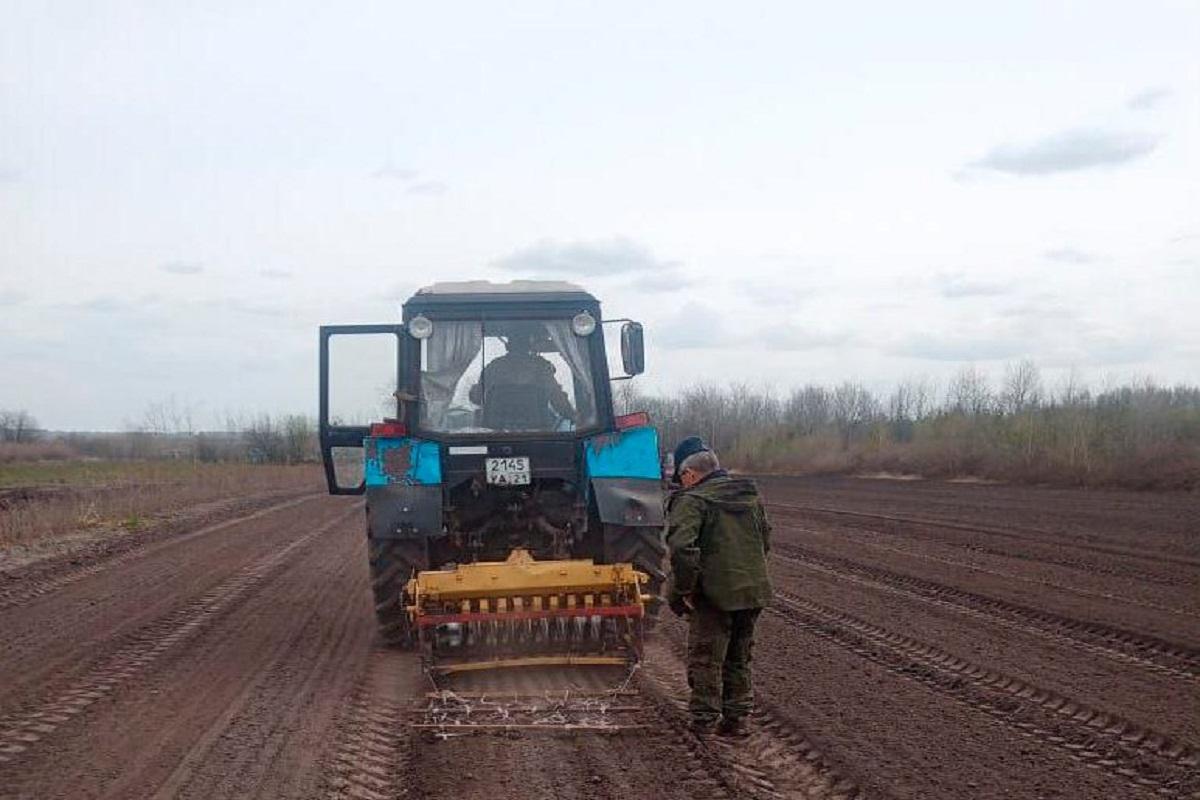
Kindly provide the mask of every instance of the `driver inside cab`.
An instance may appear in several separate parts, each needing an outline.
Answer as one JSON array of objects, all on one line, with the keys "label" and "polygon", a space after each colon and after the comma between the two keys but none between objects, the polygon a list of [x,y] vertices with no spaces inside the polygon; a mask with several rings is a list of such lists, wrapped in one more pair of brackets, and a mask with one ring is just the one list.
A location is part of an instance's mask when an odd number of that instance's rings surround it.
[{"label": "driver inside cab", "polygon": [[495,428],[520,429],[548,429],[554,424],[547,413],[547,407],[561,418],[577,424],[577,414],[568,396],[556,378],[554,365],[538,354],[539,342],[543,338],[535,324],[519,323],[510,327],[504,340],[507,352],[484,366],[479,382],[469,390],[469,399],[474,405],[483,406],[485,425]]}]

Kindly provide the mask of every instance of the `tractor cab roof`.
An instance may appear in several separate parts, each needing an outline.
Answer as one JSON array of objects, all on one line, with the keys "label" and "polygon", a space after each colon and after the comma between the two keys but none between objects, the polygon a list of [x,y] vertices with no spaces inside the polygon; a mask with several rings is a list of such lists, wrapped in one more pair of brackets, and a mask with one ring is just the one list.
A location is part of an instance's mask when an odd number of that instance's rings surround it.
[{"label": "tractor cab roof", "polygon": [[435,283],[420,289],[404,303],[405,319],[411,314],[426,311],[467,311],[474,309],[504,307],[511,309],[524,308],[547,310],[552,306],[564,311],[569,310],[598,309],[598,300],[579,285],[564,281],[513,280],[506,283],[478,280]]}]

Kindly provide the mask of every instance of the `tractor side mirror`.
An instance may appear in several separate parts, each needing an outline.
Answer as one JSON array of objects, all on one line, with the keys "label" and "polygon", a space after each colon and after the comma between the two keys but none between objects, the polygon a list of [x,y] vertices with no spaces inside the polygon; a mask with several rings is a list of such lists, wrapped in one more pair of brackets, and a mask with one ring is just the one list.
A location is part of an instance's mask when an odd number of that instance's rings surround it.
[{"label": "tractor side mirror", "polygon": [[643,326],[639,323],[630,321],[622,325],[620,343],[623,368],[628,376],[635,376],[643,373],[645,369]]}]

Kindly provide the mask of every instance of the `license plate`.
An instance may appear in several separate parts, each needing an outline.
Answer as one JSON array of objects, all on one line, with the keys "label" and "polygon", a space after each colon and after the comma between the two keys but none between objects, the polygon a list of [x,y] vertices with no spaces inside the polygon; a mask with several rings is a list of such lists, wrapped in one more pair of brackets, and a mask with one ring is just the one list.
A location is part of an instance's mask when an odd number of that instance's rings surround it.
[{"label": "license plate", "polygon": [[504,458],[489,458],[485,459],[486,477],[487,483],[495,485],[527,485],[531,483],[531,476],[530,459],[526,457],[506,457]]}]

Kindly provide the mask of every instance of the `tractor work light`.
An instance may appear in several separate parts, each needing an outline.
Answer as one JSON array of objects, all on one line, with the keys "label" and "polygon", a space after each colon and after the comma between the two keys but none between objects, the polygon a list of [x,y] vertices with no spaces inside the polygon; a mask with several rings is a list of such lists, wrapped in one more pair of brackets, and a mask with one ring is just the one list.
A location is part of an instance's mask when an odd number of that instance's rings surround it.
[{"label": "tractor work light", "polygon": [[572,328],[575,334],[581,337],[585,337],[590,335],[596,330],[596,320],[589,312],[582,312],[573,317],[572,322]]},{"label": "tractor work light", "polygon": [[410,335],[419,340],[423,340],[429,338],[433,332],[433,324],[426,316],[418,315],[408,322],[408,328]]}]

